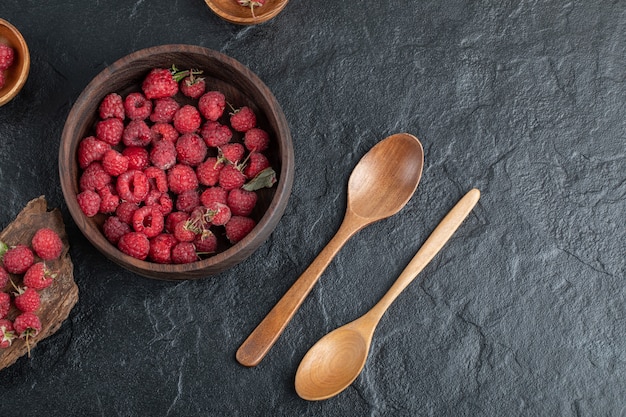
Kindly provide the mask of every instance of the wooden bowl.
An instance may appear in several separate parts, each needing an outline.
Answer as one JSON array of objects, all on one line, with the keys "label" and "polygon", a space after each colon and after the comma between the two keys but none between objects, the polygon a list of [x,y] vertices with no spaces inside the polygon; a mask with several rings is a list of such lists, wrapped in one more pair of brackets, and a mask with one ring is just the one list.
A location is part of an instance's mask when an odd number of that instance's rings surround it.
[{"label": "wooden bowl", "polygon": [[266,0],[264,6],[254,7],[253,11],[250,7],[241,6],[236,0],[205,0],[205,2],[214,13],[223,19],[233,24],[246,25],[251,25],[263,23],[273,18],[280,13],[287,4],[289,0]]},{"label": "wooden bowl", "polygon": [[[123,267],[140,275],[156,279],[175,280],[200,278],[221,272],[243,261],[267,239],[278,223],[286,207],[293,183],[294,167],[294,155],[292,141],[287,122],[281,108],[268,88],[254,73],[237,61],[218,52],[197,46],[185,45],[162,45],[141,50],[120,59],[105,69],[90,82],[77,99],[68,116],[62,134],[59,153],[59,168],[62,190],[70,213],[80,230],[95,247],[110,259]],[[208,89],[216,89],[224,93],[228,101],[236,107],[247,105],[256,112],[258,126],[268,131],[271,137],[270,148],[264,152],[277,174],[277,181],[272,188],[258,189],[258,200],[251,217],[257,221],[257,225],[245,238],[234,245],[222,245],[213,256],[188,264],[160,264],[136,259],[121,252],[104,237],[101,226],[106,217],[100,214],[90,218],[84,215],[77,202],[80,170],[77,159],[78,144],[85,137],[93,134],[100,102],[108,93],[117,92],[123,96],[134,91],[139,91],[142,80],[153,67],[169,68],[173,65],[182,68],[202,69]]]},{"label": "wooden bowl", "polygon": [[27,80],[30,68],[30,57],[27,44],[20,32],[10,23],[4,19],[0,19],[0,42],[11,46],[15,52],[15,56],[13,64],[6,72],[6,79],[4,87],[0,89],[0,106],[5,104],[15,97],[22,88]]}]

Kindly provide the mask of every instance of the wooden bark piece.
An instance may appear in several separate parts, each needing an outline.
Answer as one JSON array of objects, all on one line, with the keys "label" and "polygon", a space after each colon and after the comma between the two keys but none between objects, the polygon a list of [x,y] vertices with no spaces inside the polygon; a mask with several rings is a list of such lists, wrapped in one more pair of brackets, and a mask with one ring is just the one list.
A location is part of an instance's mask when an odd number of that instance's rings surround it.
[{"label": "wooden bark piece", "polygon": [[[46,261],[46,265],[59,274],[49,287],[40,291],[41,304],[36,314],[40,317],[42,328],[37,336],[29,338],[31,355],[36,355],[36,351],[32,352],[35,345],[40,341],[56,332],[67,317],[78,300],[78,289],[73,277],[73,265],[69,253],[69,245],[61,213],[58,209],[47,211],[47,200],[42,196],[29,202],[26,206],[17,216],[0,234],[0,240],[10,246],[18,244],[30,245],[32,238],[37,230],[43,227],[47,227],[57,232],[63,243],[63,250],[60,257],[53,261]],[[10,366],[28,351],[25,339],[14,339],[13,343],[8,349],[0,349],[0,369]],[[10,275],[15,285],[22,285],[22,275]],[[19,313],[13,306],[7,318],[14,319]],[[14,290],[10,282],[4,290],[12,293]],[[36,262],[41,260],[35,256]]]}]

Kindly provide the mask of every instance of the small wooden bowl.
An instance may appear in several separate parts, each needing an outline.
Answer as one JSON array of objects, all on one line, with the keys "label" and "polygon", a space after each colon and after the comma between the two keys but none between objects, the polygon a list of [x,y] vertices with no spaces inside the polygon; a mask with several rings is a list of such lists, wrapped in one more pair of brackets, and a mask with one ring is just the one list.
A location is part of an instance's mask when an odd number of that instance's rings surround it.
[{"label": "small wooden bowl", "polygon": [[4,19],[0,19],[0,42],[11,46],[15,52],[15,56],[13,64],[6,72],[6,81],[4,87],[0,89],[0,106],[4,105],[14,98],[22,88],[27,80],[30,68],[30,57],[28,47],[21,33],[10,23]]},{"label": "small wooden bowl", "polygon": [[254,7],[254,16],[250,7],[241,6],[236,0],[205,0],[205,2],[214,13],[226,21],[234,24],[245,25],[253,25],[265,22],[273,18],[279,14],[287,4],[289,0],[267,0],[264,6]]},{"label": "small wooden bowl", "polygon": [[[120,59],[105,69],[90,82],[77,99],[68,116],[62,134],[59,153],[59,169],[62,190],[70,213],[80,230],[97,249],[110,259],[123,267],[140,275],[156,279],[175,280],[200,278],[221,272],[243,261],[267,239],[278,223],[286,207],[293,183],[294,167],[294,155],[292,141],[287,121],[277,101],[266,85],[246,67],[234,59],[215,51],[198,46],[184,45],[164,45],[141,50]],[[84,215],[77,202],[80,170],[77,159],[78,144],[85,137],[93,134],[100,102],[108,93],[117,92],[123,96],[133,91],[139,91],[142,80],[153,67],[169,68],[173,65],[182,68],[202,69],[208,88],[220,90],[235,107],[246,105],[251,107],[257,115],[257,124],[271,135],[270,148],[264,152],[277,174],[277,182],[273,187],[258,190],[258,201],[251,216],[258,222],[256,226],[243,240],[232,246],[223,244],[215,255],[190,264],[161,264],[138,260],[121,252],[105,238],[100,228],[106,217],[100,214],[90,218]]]}]

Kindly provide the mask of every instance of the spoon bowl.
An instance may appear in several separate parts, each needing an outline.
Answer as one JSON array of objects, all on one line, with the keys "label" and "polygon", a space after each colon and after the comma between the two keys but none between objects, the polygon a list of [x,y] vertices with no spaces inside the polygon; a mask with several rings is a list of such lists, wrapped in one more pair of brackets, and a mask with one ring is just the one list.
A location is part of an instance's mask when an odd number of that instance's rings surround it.
[{"label": "spoon bowl", "polygon": [[265,5],[253,7],[242,6],[235,0],[204,0],[207,5],[217,16],[230,23],[241,25],[253,25],[265,22],[277,16],[284,8],[287,4],[289,0],[266,0]]}]

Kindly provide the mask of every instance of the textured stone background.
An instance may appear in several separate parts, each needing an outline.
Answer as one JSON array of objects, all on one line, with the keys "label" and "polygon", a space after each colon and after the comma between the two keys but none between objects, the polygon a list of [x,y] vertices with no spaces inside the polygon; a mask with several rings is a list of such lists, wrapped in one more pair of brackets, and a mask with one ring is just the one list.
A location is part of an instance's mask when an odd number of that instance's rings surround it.
[{"label": "textured stone background", "polygon": [[[161,0],[39,1],[4,1],[0,15],[21,29],[31,48],[32,72],[21,95],[0,110],[0,226],[7,225],[29,200],[43,194],[65,213],[80,300],[58,333],[38,345],[32,356],[0,372],[0,414],[68,416],[312,415],[327,416],[626,416],[626,1],[497,1],[292,1],[276,19],[253,28],[231,25],[214,16],[201,0]],[[75,99],[94,76],[118,58],[145,47],[169,43],[197,44],[223,52],[245,64],[271,88],[286,113],[295,143],[296,171],[293,194],[285,214],[271,238],[251,258],[226,273],[193,282],[168,283],[138,277],[105,260],[80,233],[67,214],[57,175],[57,151],[63,124]],[[236,349],[336,231],[344,215],[346,179],[359,158],[383,137],[403,130],[419,136],[425,148],[425,172],[415,195],[403,211],[358,233],[340,252],[266,359],[256,369],[243,368],[233,359]],[[322,335],[364,313],[379,299],[445,213],[472,186],[483,191],[480,203],[452,240],[390,309],[378,327],[367,366],[352,386],[331,400],[311,404],[298,398],[293,387],[294,373],[303,355]]]}]

